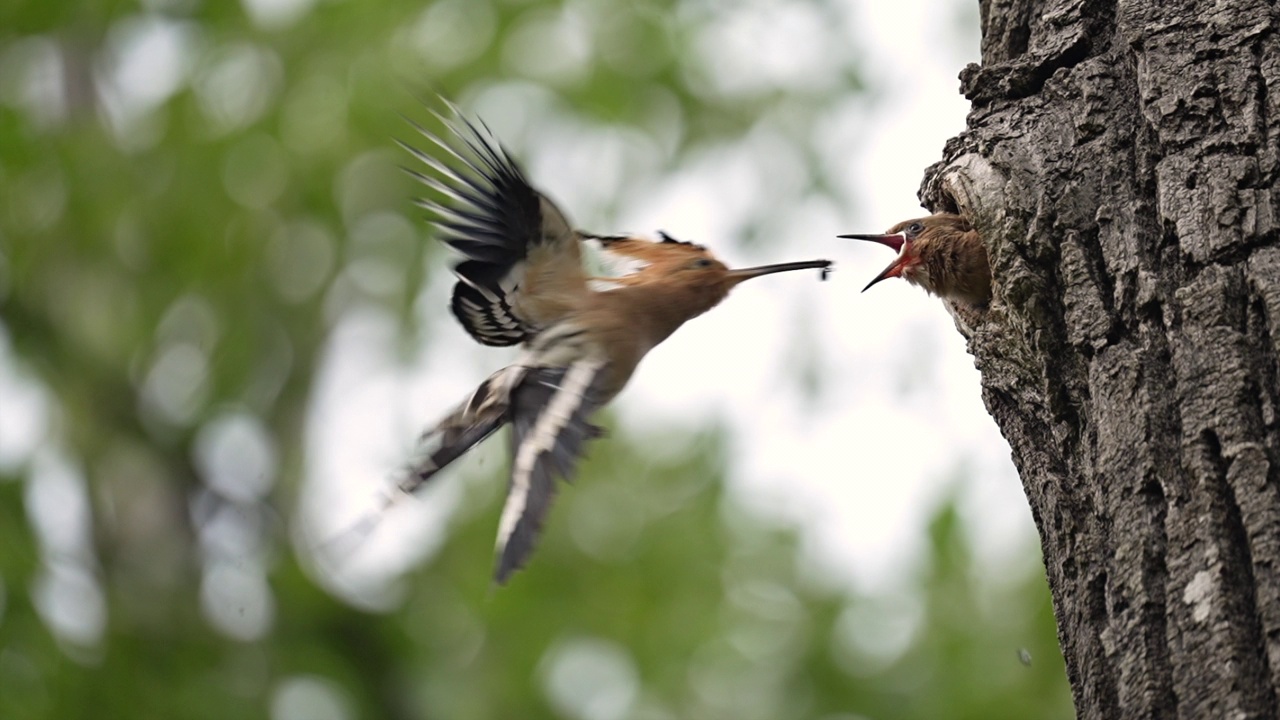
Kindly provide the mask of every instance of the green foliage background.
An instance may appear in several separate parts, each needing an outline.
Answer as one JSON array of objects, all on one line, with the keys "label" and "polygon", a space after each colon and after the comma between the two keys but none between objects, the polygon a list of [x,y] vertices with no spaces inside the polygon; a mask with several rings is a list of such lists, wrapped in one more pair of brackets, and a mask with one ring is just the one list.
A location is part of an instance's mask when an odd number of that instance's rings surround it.
[{"label": "green foliage background", "polygon": [[[11,0],[0,7],[0,365],[0,423],[32,442],[0,455],[0,718],[503,718],[1059,718],[1071,714],[1043,573],[1034,556],[998,579],[978,574],[953,505],[937,508],[926,566],[910,570],[909,593],[887,597],[853,594],[805,569],[794,529],[772,526],[724,499],[725,438],[718,428],[642,476],[628,472],[656,439],[616,435],[595,446],[575,488],[562,494],[534,567],[497,593],[490,590],[488,558],[502,468],[470,484],[439,551],[405,578],[388,610],[355,608],[320,588],[289,540],[305,463],[305,423],[323,345],[343,314],[374,306],[399,318],[405,353],[429,351],[433,320],[414,312],[420,298],[444,304],[428,270],[446,262],[412,212],[391,144],[420,93],[466,99],[498,82],[529,82],[568,118],[651,133],[654,107],[675,108],[682,128],[657,172],[670,172],[692,149],[740,136],[766,118],[803,152],[811,191],[831,194],[810,141],[815,111],[868,92],[849,43],[824,81],[793,86],[765,81],[731,90],[716,81],[715,57],[697,49],[699,33],[724,21],[732,2],[321,0],[313,5],[176,0],[130,2]],[[201,432],[229,413],[258,427],[279,462],[260,491],[229,495],[207,484],[198,461]],[[273,610],[264,633],[239,638],[208,618],[218,563],[261,568]],[[184,48],[165,88],[128,85],[130,52],[151,23],[165,23]],[[606,527],[625,515],[639,529],[620,556],[607,560],[582,552],[563,519],[586,513]],[[569,17],[595,50],[560,64],[522,66],[530,43],[549,56],[567,52],[547,30]],[[229,514],[250,527],[244,548],[218,548],[207,526]],[[417,237],[358,229],[375,212],[405,216]],[[352,268],[373,261],[384,275],[376,286],[351,281]],[[815,6],[838,32],[836,3]],[[40,512],[65,521],[41,526]]]}]

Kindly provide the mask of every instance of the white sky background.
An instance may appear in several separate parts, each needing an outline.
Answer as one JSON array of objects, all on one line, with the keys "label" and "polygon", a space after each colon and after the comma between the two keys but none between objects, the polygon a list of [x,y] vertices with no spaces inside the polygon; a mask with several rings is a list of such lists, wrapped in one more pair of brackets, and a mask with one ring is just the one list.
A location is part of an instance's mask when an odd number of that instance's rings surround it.
[{"label": "white sky background", "polygon": [[[823,257],[838,261],[836,271],[825,284],[813,272],[777,275],[744,284],[721,306],[686,326],[648,356],[614,407],[628,435],[686,427],[692,433],[722,420],[731,430],[730,492],[735,501],[801,528],[807,551],[822,571],[863,589],[891,590],[903,583],[923,550],[925,522],[959,475],[958,495],[982,560],[996,567],[1027,556],[1035,531],[1005,442],[982,406],[977,371],[941,302],[895,279],[862,295],[861,288],[893,258],[885,247],[834,238],[838,233],[879,231],[902,219],[923,214],[915,195],[924,168],[939,159],[945,140],[963,130],[968,104],[958,93],[958,71],[978,56],[977,8],[968,11],[971,27],[960,25],[970,0],[852,3],[844,29],[822,29],[825,38],[853,36],[875,104],[860,96],[825,119],[812,145],[824,154],[833,185],[847,189],[846,209],[798,194],[788,201],[788,162],[799,160],[763,126],[738,145],[695,153],[676,175],[635,190],[626,181],[655,174],[662,142],[577,126],[556,114],[550,96],[525,84],[495,87],[461,100],[468,111],[479,113],[524,163],[532,181],[558,201],[580,225],[602,232],[665,230],[707,244],[732,266]],[[371,312],[344,320],[329,349],[308,428],[309,493],[304,499],[316,537],[329,537],[373,507],[419,431],[447,411],[512,355],[473,345],[445,314],[449,280],[442,267],[419,304],[432,320],[431,344],[408,369],[393,358],[397,331],[391,319]],[[726,89],[815,77],[829,48],[813,41],[813,16],[802,3],[749,3],[707,38],[725,57],[711,79]],[[392,577],[435,549],[471,469],[503,462],[504,443],[491,441],[411,501],[398,502],[368,542],[348,560],[346,582]],[[820,398],[806,403],[789,365],[811,354],[822,375]],[[732,242],[749,219],[760,217],[771,236],[761,255]],[[604,206],[613,209],[614,225],[600,226]]]}]

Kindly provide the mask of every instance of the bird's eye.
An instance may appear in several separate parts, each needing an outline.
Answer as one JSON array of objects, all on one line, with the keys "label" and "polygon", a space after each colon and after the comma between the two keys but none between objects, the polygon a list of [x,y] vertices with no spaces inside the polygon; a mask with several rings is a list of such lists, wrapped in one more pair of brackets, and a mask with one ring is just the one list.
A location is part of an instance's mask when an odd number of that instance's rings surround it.
[{"label": "bird's eye", "polygon": [[919,234],[923,229],[922,223],[916,222],[909,225],[906,231],[908,235],[913,237]]},{"label": "bird's eye", "polygon": [[703,269],[711,267],[713,263],[710,259],[706,258],[699,258],[692,263],[690,267],[698,269]]}]

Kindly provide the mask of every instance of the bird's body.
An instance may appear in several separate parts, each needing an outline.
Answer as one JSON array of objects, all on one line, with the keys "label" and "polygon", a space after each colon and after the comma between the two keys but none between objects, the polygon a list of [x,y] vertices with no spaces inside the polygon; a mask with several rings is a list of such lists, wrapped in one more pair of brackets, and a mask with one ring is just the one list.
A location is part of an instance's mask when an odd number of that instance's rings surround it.
[{"label": "bird's body", "polygon": [[955,214],[944,213],[897,223],[884,234],[864,235],[843,235],[839,237],[868,240],[886,245],[899,253],[897,259],[868,284],[867,288],[887,278],[900,277],[934,295],[979,309],[986,307],[991,298],[991,275],[987,253],[978,233],[965,218]]},{"label": "bird's body", "polygon": [[[530,185],[512,156],[464,118],[451,128],[458,141],[452,145],[419,128],[428,140],[453,161],[451,165],[405,144],[406,148],[433,172],[411,174],[453,202],[420,201],[433,215],[442,240],[465,258],[454,269],[458,278],[450,305],[454,315],[473,338],[486,345],[522,345],[520,360],[488,377],[464,403],[424,434],[422,450],[400,487],[409,493],[506,423],[512,426],[512,463],[510,485],[498,531],[496,580],[502,582],[528,559],[551,501],[556,477],[571,478],[585,442],[603,433],[588,418],[622,391],[644,355],[687,321],[718,305],[738,282],[767,273],[807,268],[828,269],[828,260],[729,270],[701,246],[664,236],[661,242],[626,236],[599,236],[575,230],[560,209]],[[594,259],[615,272],[607,276],[584,269],[584,246],[594,246]]]}]

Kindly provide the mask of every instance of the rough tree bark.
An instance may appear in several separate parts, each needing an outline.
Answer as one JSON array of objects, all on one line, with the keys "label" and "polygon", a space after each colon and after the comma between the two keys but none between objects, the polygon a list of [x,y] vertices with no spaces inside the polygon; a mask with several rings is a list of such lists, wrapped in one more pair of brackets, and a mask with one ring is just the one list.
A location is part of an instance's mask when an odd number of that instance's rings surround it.
[{"label": "rough tree bark", "polygon": [[943,161],[929,169],[920,195],[928,207],[969,214],[988,244],[996,283],[995,301],[984,317],[965,319],[987,406],[1008,439],[1040,532],[1067,667],[1079,718],[1280,718],[1280,387],[1280,232],[1276,206],[1280,123],[1280,48],[1277,7],[1261,0],[1180,1],[1144,0],[982,0],[982,63],[961,73],[962,91],[974,103],[966,132],[948,143]]}]

